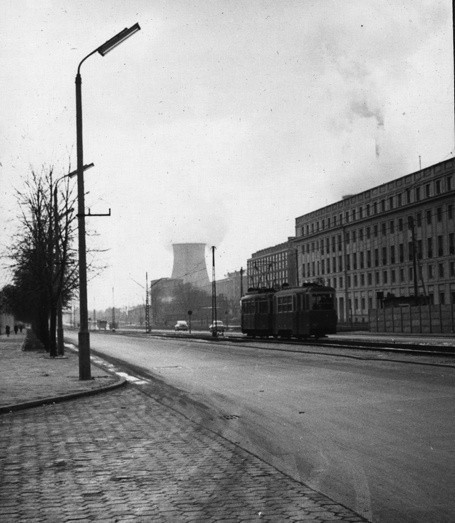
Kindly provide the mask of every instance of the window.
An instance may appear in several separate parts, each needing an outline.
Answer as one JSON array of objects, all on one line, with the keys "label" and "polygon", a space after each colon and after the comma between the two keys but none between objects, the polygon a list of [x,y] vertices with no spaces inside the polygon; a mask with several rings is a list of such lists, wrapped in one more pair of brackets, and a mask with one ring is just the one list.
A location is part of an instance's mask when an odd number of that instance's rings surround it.
[{"label": "window", "polygon": [[402,197],[401,193],[397,195],[397,205],[399,209],[402,205]]},{"label": "window", "polygon": [[378,225],[374,225],[374,237],[377,237],[378,235]]},{"label": "window", "polygon": [[373,213],[376,214],[377,214],[377,202],[374,202],[373,205]]},{"label": "window", "polygon": [[[342,234],[338,235],[338,251],[341,251],[342,249],[342,242],[341,235]],[[334,251],[335,253],[335,248]]]},{"label": "window", "polygon": [[439,297],[439,303],[443,305],[444,303],[445,305],[445,294],[444,292],[440,292]]},{"label": "window", "polygon": [[453,255],[454,253],[455,255],[455,235],[454,233],[450,233],[449,236],[449,254]]},{"label": "window", "polygon": [[426,213],[426,219],[427,225],[431,225],[432,221],[431,210],[427,210]]},{"label": "window", "polygon": [[446,179],[447,191],[451,191],[453,187],[452,184],[452,176],[448,176]]},{"label": "window", "polygon": [[385,236],[387,235],[387,230],[386,223],[382,223],[381,227],[382,231],[382,235]]},{"label": "window", "polygon": [[338,271],[340,271],[340,273],[343,269],[342,256],[339,256],[338,263]]},{"label": "window", "polygon": [[400,281],[402,284],[405,280],[405,277],[404,268],[400,268]]},{"label": "window", "polygon": [[391,264],[395,264],[395,247],[393,244],[390,248],[390,252]]},{"label": "window", "polygon": [[359,241],[363,241],[363,229],[359,229],[358,233],[358,237]]},{"label": "window", "polygon": [[400,263],[403,263],[404,261],[404,246],[403,244],[399,244],[399,259]]},{"label": "window", "polygon": [[400,232],[403,231],[403,219],[401,218],[399,218],[398,223],[398,229]]},{"label": "window", "polygon": [[336,257],[333,257],[332,260],[332,271],[335,272],[337,271],[336,266]]},{"label": "window", "polygon": [[381,212],[385,212],[386,210],[385,200],[383,200],[385,199],[381,200]]},{"label": "window", "polygon": [[370,227],[367,227],[366,230],[366,238],[369,239],[370,239],[371,231],[370,232]]},{"label": "window", "polygon": [[367,254],[367,267],[370,268],[371,266],[371,252],[369,249],[366,254]]},{"label": "window", "polygon": [[411,267],[409,267],[408,271],[409,281],[412,281],[413,279],[413,268]]},{"label": "window", "polygon": [[433,274],[433,265],[429,264],[427,267],[427,274],[429,279],[433,279],[434,275]]},{"label": "window", "polygon": [[443,263],[439,263],[438,266],[438,272],[439,278],[444,278],[444,265]]},{"label": "window", "polygon": [[452,220],[453,218],[453,205],[451,204],[449,204],[447,208],[448,210],[448,219]]},{"label": "window", "polygon": [[[451,261],[449,264],[449,268],[450,274],[451,277],[455,277],[455,261]],[[455,304],[455,301],[454,302]]]},{"label": "window", "polygon": [[430,197],[430,184],[426,184],[425,187],[425,195],[427,198]]},{"label": "window", "polygon": [[390,197],[389,200],[389,209],[393,209],[394,207],[394,201],[393,197]]},{"label": "window", "polygon": [[379,249],[376,248],[374,252],[375,263],[375,267],[378,267],[379,265]]},{"label": "window", "polygon": [[334,308],[334,295],[329,293],[324,293],[316,294],[316,293],[312,295],[312,310],[330,310]]},{"label": "window", "polygon": [[419,211],[416,216],[416,220],[417,226],[418,227],[420,228],[422,225],[422,215]]},{"label": "window", "polygon": [[415,201],[419,201],[420,199],[420,187],[416,187],[415,192]]},{"label": "window", "polygon": [[413,242],[411,241],[409,242],[408,243],[408,260],[411,261],[413,260],[413,256],[414,252],[413,247]]},{"label": "window", "polygon": [[387,271],[383,271],[383,283],[386,284],[388,283],[388,275]]},{"label": "window", "polygon": [[428,258],[432,258],[433,256],[433,245],[432,238],[427,238],[427,256]]},{"label": "window", "polygon": [[441,192],[441,182],[442,181],[438,180],[436,182],[436,194],[440,194]]},{"label": "window", "polygon": [[369,216],[370,216],[370,204],[367,204],[366,207],[366,215]]},{"label": "window", "polygon": [[278,298],[277,303],[277,312],[280,313],[292,312],[293,310],[293,296],[291,295],[289,296],[283,296]]},{"label": "window", "polygon": [[387,265],[387,247],[383,247],[382,250],[382,265]]},{"label": "window", "polygon": [[372,273],[368,273],[367,276],[368,285],[372,285]]},{"label": "window", "polygon": [[437,221],[440,222],[442,221],[442,209],[443,208],[439,207],[437,209]]},{"label": "window", "polygon": [[348,232],[346,232],[345,237],[346,244],[349,244],[350,242],[350,233]]},{"label": "window", "polygon": [[392,269],[391,272],[391,283],[394,284],[396,280],[395,270]]},{"label": "window", "polygon": [[438,256],[443,256],[444,253],[443,236],[439,235],[437,238],[438,246]]},{"label": "window", "polygon": [[376,272],[375,275],[375,281],[376,285],[379,285],[380,281],[380,277],[379,272]]}]

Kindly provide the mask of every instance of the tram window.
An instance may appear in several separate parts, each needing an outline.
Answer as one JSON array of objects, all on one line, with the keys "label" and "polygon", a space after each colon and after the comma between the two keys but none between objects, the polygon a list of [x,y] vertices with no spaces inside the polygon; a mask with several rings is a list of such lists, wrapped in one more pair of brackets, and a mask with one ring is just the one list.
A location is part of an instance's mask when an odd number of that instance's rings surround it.
[{"label": "tram window", "polygon": [[269,312],[268,301],[264,299],[258,301],[257,304],[258,305],[257,310],[258,313],[267,313]]},{"label": "tram window", "polygon": [[333,300],[333,294],[312,294],[312,310],[328,310],[333,309],[334,305]]},{"label": "tram window", "polygon": [[293,310],[293,299],[292,294],[291,296],[287,296],[281,297],[278,298],[277,309],[277,313],[292,312]]}]

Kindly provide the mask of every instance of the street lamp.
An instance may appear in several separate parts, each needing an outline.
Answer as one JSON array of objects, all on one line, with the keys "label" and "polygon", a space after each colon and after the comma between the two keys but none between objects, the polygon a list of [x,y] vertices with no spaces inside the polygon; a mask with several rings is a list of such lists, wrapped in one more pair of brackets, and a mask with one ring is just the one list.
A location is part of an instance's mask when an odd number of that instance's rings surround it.
[{"label": "street lamp", "polygon": [[82,83],[80,69],[84,61],[97,52],[103,56],[109,52],[135,33],[141,29],[137,22],[135,25],[128,29],[126,28],[115,36],[87,55],[79,64],[75,81],[76,85],[76,117],[77,139],[77,169],[78,191],[78,241],[79,263],[79,288],[80,310],[80,326],[78,338],[79,344],[79,380],[87,380],[91,379],[90,355],[90,342],[88,326],[87,274],[86,259],[85,205],[84,182],[83,173],[84,169],[83,162],[82,105],[82,91],[81,87]]},{"label": "street lamp", "polygon": [[[60,278],[58,284],[57,319],[57,355],[64,355],[63,321],[62,316],[62,300],[63,282],[64,268],[60,266]],[[55,230],[56,234],[58,234],[58,225],[61,216],[58,215],[58,184],[63,180],[77,176],[77,169],[57,179],[54,184],[54,208]],[[56,237],[56,254],[58,259],[60,255],[58,237]],[[94,163],[92,163],[83,166],[84,173],[88,169],[94,167]]]}]

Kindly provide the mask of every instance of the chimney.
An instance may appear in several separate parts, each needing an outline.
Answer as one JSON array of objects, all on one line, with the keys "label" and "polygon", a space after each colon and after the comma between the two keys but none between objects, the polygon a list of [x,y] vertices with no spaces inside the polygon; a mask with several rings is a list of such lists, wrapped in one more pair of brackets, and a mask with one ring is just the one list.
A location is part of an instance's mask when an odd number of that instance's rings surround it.
[{"label": "chimney", "polygon": [[205,255],[205,243],[174,243],[173,246],[174,261],[171,279],[182,279],[184,283],[189,283],[197,287],[202,288],[206,287],[210,285],[206,264]]}]

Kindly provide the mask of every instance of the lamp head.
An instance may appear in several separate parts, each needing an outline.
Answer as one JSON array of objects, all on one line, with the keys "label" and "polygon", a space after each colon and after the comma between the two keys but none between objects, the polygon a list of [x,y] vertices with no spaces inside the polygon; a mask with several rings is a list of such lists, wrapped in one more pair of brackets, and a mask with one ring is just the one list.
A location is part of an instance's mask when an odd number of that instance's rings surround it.
[{"label": "lamp head", "polygon": [[135,25],[129,28],[126,28],[119,33],[115,36],[100,46],[97,50],[103,57],[109,52],[119,45],[128,38],[140,30],[140,26],[137,22]]}]

